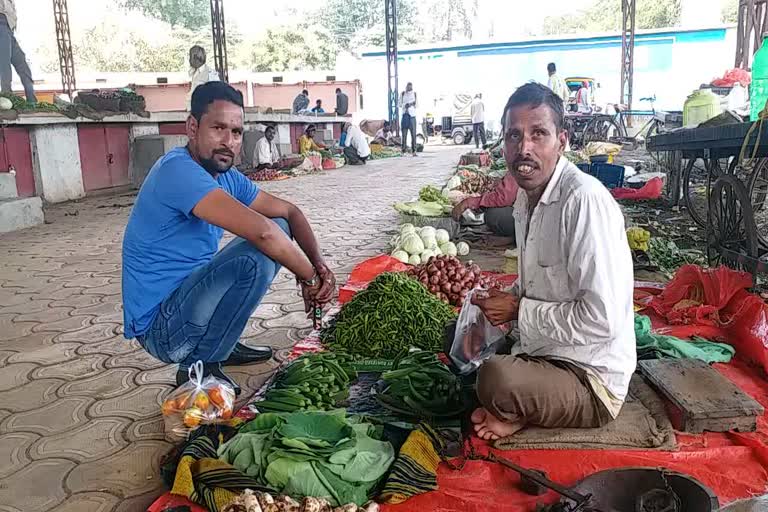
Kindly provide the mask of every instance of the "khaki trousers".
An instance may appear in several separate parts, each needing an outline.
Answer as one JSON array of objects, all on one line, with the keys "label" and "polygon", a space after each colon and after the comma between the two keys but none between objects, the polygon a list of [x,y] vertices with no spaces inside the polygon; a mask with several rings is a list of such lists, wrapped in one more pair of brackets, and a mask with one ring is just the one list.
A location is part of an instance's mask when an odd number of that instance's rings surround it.
[{"label": "khaki trousers", "polygon": [[602,426],[612,421],[612,417],[592,391],[583,370],[572,364],[561,361],[528,356],[497,355],[489,359],[480,366],[477,381],[477,393],[480,403],[496,417],[510,423],[520,423],[549,428],[593,428]]}]

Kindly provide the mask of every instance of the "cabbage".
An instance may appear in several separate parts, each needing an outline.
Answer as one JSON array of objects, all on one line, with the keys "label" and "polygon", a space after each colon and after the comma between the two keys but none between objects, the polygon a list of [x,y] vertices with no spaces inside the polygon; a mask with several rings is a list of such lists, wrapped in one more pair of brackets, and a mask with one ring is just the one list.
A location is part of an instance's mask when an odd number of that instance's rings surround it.
[{"label": "cabbage", "polygon": [[404,235],[401,241],[401,249],[405,251],[410,255],[416,255],[420,254],[425,250],[424,244],[419,236],[414,233]]},{"label": "cabbage", "polygon": [[443,255],[443,253],[440,248],[439,246],[435,248],[434,249],[434,255],[437,256]]},{"label": "cabbage", "polygon": [[419,265],[421,262],[421,260],[419,256],[414,254],[409,257],[408,263],[412,265]]},{"label": "cabbage", "polygon": [[416,229],[414,225],[409,223],[405,223],[401,226],[400,231],[400,235],[405,235],[411,233],[415,233]]},{"label": "cabbage", "polygon": [[426,249],[433,249],[437,247],[439,245],[437,240],[435,236],[431,235],[433,236],[422,236],[421,239]]},{"label": "cabbage", "polygon": [[431,226],[425,226],[423,227],[422,227],[419,233],[421,237],[423,237],[431,235],[431,236],[435,236],[436,232],[435,228]]},{"label": "cabbage", "polygon": [[442,244],[446,243],[450,241],[450,236],[447,230],[443,229],[437,229],[436,232],[436,239],[438,244]]},{"label": "cabbage", "polygon": [[420,255],[421,262],[426,263],[431,257],[435,256],[435,252],[429,249],[425,249]]},{"label": "cabbage", "polygon": [[469,245],[465,242],[459,242],[456,246],[457,252],[459,256],[464,256],[469,254],[470,249]]},{"label": "cabbage", "polygon": [[392,257],[404,263],[408,263],[409,259],[409,257],[408,253],[402,250],[397,250],[392,253]]},{"label": "cabbage", "polygon": [[450,256],[456,256],[457,254],[457,246],[452,242],[447,242],[447,243],[440,245],[440,249],[443,253],[444,254]]}]

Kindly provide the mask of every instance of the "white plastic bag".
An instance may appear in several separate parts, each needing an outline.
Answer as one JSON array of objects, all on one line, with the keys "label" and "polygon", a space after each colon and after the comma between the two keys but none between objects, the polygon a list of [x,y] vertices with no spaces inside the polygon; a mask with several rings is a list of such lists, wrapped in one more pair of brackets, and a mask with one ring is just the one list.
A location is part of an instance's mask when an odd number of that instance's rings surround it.
[{"label": "white plastic bag", "polygon": [[449,356],[461,375],[465,375],[471,373],[477,369],[483,361],[495,354],[505,341],[505,333],[500,327],[492,325],[478,306],[472,304],[471,299],[473,295],[484,290],[477,287],[468,293],[465,299],[457,321],[454,337]]}]

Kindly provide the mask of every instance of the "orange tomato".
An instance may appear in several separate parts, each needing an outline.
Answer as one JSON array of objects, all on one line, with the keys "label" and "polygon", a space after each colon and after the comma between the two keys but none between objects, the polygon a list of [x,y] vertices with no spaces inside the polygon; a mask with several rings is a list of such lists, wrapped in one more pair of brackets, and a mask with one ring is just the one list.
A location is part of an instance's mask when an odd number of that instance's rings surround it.
[{"label": "orange tomato", "polygon": [[175,401],[177,410],[183,410],[187,408],[192,405],[192,396],[191,392],[186,392],[176,397]]},{"label": "orange tomato", "polygon": [[211,389],[208,393],[210,400],[213,404],[219,408],[224,408],[227,404],[227,399],[224,393],[221,388],[218,387]]},{"label": "orange tomato", "polygon": [[162,405],[162,415],[169,416],[177,412],[175,400],[165,400]]},{"label": "orange tomato", "polygon": [[232,416],[232,409],[227,406],[225,406],[220,408],[220,412],[219,414],[222,419],[230,419]]},{"label": "orange tomato", "polygon": [[200,391],[196,396],[194,402],[194,407],[195,407],[203,411],[207,410],[210,406],[210,401],[208,395],[204,392]]},{"label": "orange tomato", "polygon": [[184,425],[190,428],[197,427],[202,422],[203,418],[203,412],[199,409],[193,407],[187,410],[184,415],[183,420]]}]

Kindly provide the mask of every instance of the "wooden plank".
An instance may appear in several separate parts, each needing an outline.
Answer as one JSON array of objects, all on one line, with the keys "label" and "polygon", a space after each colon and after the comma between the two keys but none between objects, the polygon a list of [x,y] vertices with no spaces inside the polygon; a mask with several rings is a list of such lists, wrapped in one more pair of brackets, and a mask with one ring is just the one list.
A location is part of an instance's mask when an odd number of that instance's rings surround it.
[{"label": "wooden plank", "polygon": [[699,432],[704,430],[723,431],[734,429],[751,431],[756,427],[756,417],[764,413],[764,408],[718,372],[705,363],[695,359],[662,359],[641,361],[637,364],[646,377],[672,404],[682,414],[682,423],[677,428],[687,431]]}]

